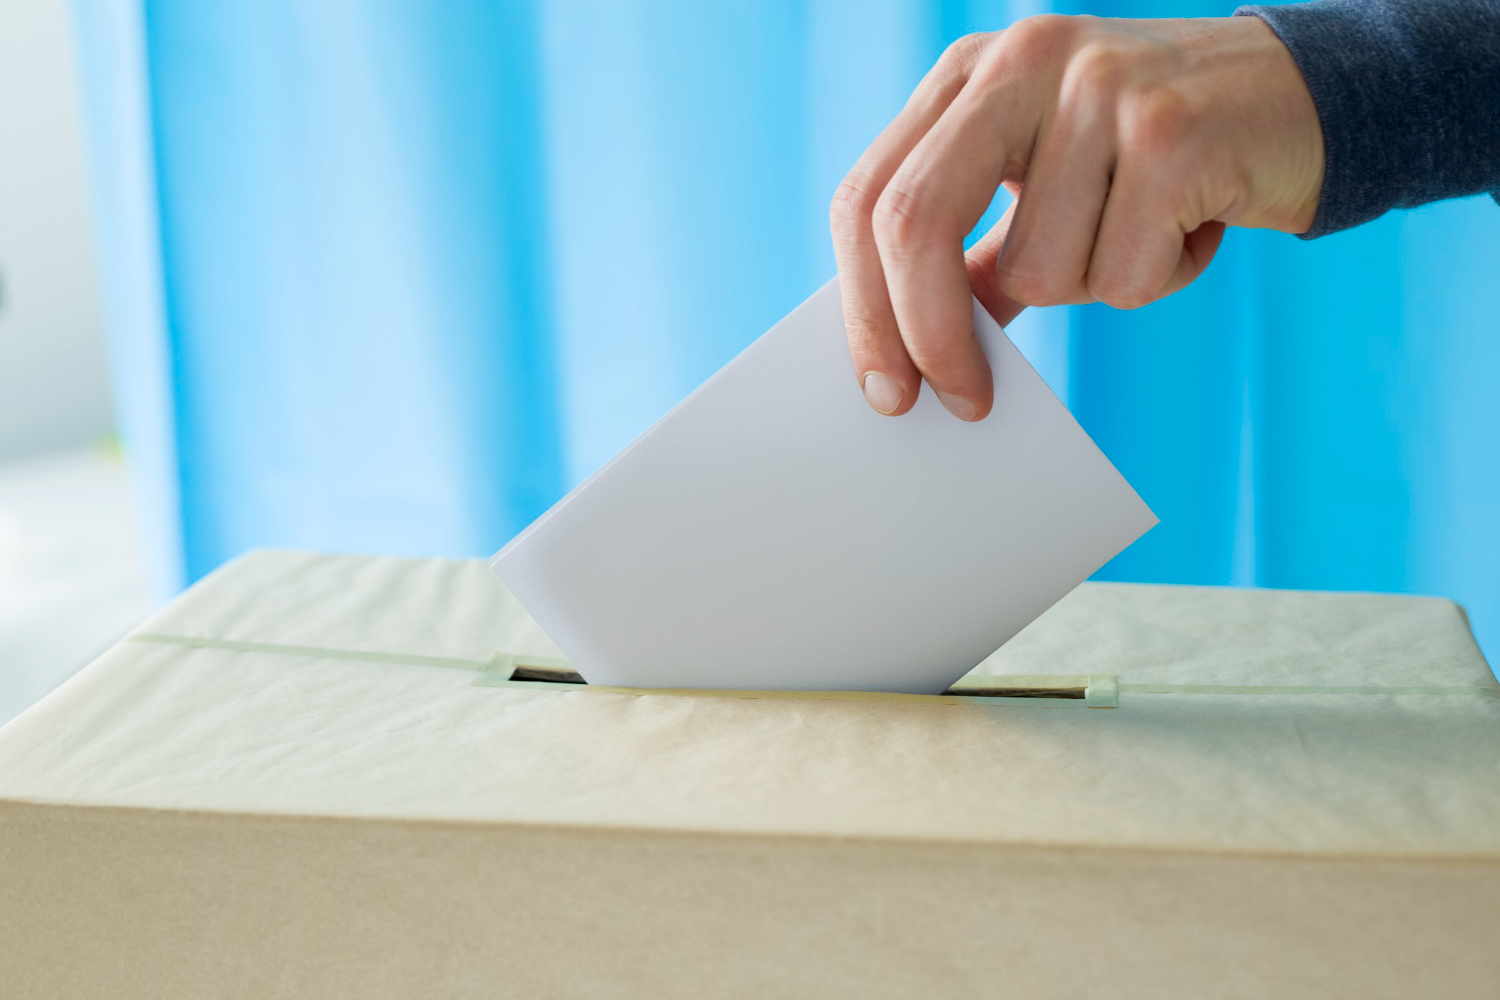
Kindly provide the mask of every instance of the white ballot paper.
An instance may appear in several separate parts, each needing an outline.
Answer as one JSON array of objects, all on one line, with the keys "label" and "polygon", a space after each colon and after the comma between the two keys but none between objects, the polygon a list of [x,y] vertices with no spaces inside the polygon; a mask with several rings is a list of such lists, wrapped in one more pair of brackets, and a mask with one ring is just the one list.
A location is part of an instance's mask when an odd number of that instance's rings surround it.
[{"label": "white ballot paper", "polygon": [[983,422],[965,423],[948,414],[927,386],[908,415],[885,417],[867,406],[851,369],[837,281],[828,283],[498,552],[493,569],[590,684],[644,687],[941,692],[1158,521],[976,300],[973,321],[995,375],[995,408]]}]

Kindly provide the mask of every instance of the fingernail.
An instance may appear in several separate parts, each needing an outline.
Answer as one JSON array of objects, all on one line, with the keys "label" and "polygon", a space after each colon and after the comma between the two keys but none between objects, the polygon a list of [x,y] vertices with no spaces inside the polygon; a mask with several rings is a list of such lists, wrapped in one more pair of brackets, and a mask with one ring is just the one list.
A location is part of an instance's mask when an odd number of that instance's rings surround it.
[{"label": "fingernail", "polygon": [[954,416],[965,421],[973,420],[978,411],[977,405],[958,395],[937,390],[936,395],[946,409]]},{"label": "fingernail", "polygon": [[870,372],[865,375],[862,385],[864,395],[871,406],[880,413],[889,415],[898,409],[902,402],[903,390],[895,380],[881,372]]}]

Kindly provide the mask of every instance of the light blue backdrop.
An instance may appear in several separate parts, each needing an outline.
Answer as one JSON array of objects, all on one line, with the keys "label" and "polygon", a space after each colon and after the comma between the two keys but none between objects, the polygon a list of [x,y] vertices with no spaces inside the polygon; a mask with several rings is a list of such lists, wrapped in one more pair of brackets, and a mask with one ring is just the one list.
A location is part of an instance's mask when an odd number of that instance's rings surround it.
[{"label": "light blue backdrop", "polygon": [[[914,2],[321,3],[94,1],[77,4],[104,272],[122,429],[141,482],[160,583],[168,591],[256,544],[415,554],[487,555],[832,274],[825,206],[837,181],[951,38],[1045,8],[1135,15],[1227,14],[1231,4],[1152,2],[1057,4]],[[1464,601],[1491,652],[1500,647],[1500,310],[1500,208],[1473,199],[1400,215],[1312,244],[1275,234],[1231,232],[1213,269],[1185,294],[1130,314],[1094,307],[1031,312],[1012,326],[1013,336],[1164,522],[1101,573],[1102,578],[1442,593]]]}]

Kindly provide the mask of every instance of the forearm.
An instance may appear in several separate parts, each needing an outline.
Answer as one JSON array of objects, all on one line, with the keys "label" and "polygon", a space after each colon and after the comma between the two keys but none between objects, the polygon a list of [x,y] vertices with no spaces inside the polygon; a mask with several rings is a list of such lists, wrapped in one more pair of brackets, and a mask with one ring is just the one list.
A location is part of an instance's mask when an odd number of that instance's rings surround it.
[{"label": "forearm", "polygon": [[1304,4],[1241,7],[1236,13],[1262,18],[1286,44],[1311,90],[1323,129],[1326,163],[1319,210],[1307,237],[1329,234],[1374,219],[1388,210],[1488,191],[1500,199],[1500,0],[1321,0]]}]

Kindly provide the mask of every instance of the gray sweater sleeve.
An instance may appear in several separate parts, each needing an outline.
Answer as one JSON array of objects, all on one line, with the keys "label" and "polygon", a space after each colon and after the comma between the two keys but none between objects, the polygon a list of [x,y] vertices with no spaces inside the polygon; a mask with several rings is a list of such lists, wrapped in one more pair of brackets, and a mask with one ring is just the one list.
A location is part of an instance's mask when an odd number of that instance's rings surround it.
[{"label": "gray sweater sleeve", "polygon": [[1500,202],[1500,0],[1317,0],[1311,3],[1245,6],[1235,13],[1262,18],[1287,46],[1305,78],[1319,114],[1324,137],[1326,165],[1319,209],[1307,239],[1371,221],[1392,208],[1407,208],[1442,199],[1489,192]]}]

